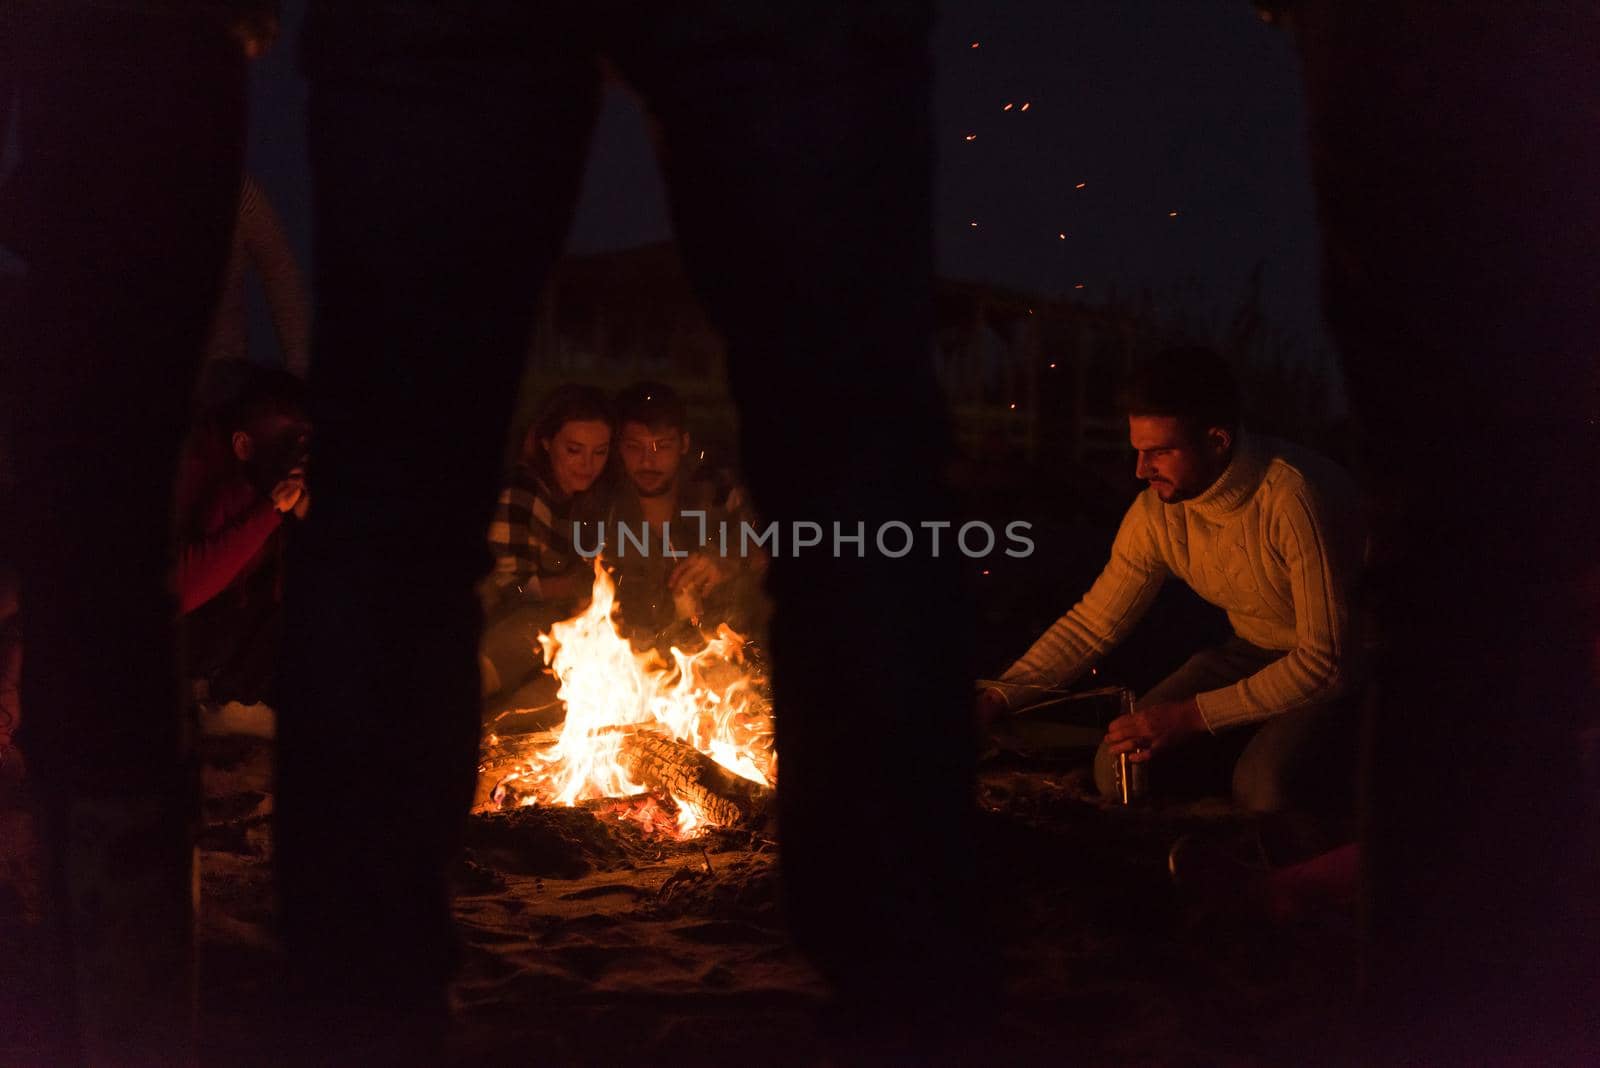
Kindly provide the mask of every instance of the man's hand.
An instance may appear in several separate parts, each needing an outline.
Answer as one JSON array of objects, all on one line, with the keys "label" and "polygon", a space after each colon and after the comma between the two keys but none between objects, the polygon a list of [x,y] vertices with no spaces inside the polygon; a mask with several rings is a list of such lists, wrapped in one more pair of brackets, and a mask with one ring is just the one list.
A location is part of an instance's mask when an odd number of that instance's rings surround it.
[{"label": "man's hand", "polygon": [[302,498],[306,496],[306,488],[303,476],[292,476],[277,483],[272,490],[271,497],[275,508],[281,513],[288,513],[299,506]]},{"label": "man's hand", "polygon": [[1128,753],[1132,761],[1141,762],[1149,759],[1152,753],[1168,748],[1195,734],[1206,731],[1206,727],[1197,703],[1192,697],[1181,701],[1153,704],[1111,721],[1106,738],[1110,752],[1114,754]]},{"label": "man's hand", "polygon": [[1009,707],[1001,691],[991,688],[986,688],[978,692],[975,705],[975,717],[979,728],[987,729],[996,721],[1008,713]]},{"label": "man's hand", "polygon": [[685,593],[702,596],[722,583],[728,577],[724,564],[716,558],[706,553],[695,553],[677,563],[668,578],[668,588],[674,595]]}]

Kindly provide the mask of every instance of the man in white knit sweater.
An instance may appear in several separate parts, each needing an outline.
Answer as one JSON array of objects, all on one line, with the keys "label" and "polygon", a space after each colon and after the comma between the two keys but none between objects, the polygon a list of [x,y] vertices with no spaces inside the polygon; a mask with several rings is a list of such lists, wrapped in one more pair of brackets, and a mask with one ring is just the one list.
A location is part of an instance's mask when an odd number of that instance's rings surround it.
[{"label": "man in white knit sweater", "polygon": [[[1155,358],[1133,375],[1124,391],[1138,476],[1149,483],[1122,520],[1107,565],[1088,593],[1003,674],[1001,681],[1042,687],[1068,686],[1131,631],[1170,575],[1227,613],[1235,636],[1220,647],[1199,652],[1139,700],[1133,713],[1113,721],[1095,759],[1096,782],[1104,794],[1114,793],[1112,769],[1120,753],[1152,763],[1151,786],[1158,793],[1203,793],[1228,787],[1237,803],[1259,811],[1318,806],[1353,777],[1355,718],[1341,698],[1351,690],[1358,650],[1350,602],[1365,542],[1356,490],[1342,469],[1313,453],[1240,429],[1236,385],[1224,361],[1206,349],[1177,349]],[[1023,702],[1018,691],[989,690],[980,696],[980,714],[987,718]]]}]

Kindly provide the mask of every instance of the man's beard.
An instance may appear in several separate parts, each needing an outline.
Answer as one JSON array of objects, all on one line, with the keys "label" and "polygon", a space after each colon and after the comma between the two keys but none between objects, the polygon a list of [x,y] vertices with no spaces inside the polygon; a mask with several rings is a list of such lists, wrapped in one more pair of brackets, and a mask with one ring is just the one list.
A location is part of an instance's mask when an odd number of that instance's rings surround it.
[{"label": "man's beard", "polygon": [[666,496],[672,493],[675,488],[675,478],[669,477],[662,477],[652,488],[642,484],[636,479],[630,481],[639,497],[652,499]]}]

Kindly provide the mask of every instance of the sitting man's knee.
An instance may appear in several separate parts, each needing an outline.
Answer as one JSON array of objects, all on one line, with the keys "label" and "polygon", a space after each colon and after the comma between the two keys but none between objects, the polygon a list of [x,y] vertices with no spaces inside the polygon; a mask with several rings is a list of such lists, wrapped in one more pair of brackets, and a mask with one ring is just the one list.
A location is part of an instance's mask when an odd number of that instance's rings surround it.
[{"label": "sitting man's knee", "polygon": [[1331,813],[1343,812],[1353,806],[1357,732],[1354,717],[1321,709],[1292,713],[1264,724],[1242,754],[1233,772],[1232,791],[1235,802],[1247,810],[1264,813],[1292,809]]},{"label": "sitting man's knee", "polygon": [[1247,811],[1259,813],[1279,812],[1293,807],[1292,794],[1286,767],[1281,762],[1249,759],[1251,754],[1247,752],[1235,766],[1232,778],[1231,791],[1234,803]]}]

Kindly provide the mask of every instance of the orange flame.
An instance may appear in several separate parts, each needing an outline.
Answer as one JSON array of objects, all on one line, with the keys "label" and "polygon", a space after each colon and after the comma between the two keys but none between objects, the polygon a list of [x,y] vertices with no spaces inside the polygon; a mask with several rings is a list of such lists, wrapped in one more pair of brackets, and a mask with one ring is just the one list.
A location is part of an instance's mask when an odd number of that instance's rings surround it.
[{"label": "orange flame", "polygon": [[[670,664],[654,650],[636,652],[614,622],[615,584],[597,557],[592,598],[586,610],[537,636],[548,671],[559,680],[558,696],[566,705],[566,716],[553,743],[532,752],[522,764],[499,780],[498,786],[515,783],[523,805],[540,803],[567,805],[598,798],[626,797],[646,792],[645,785],[633,782],[620,756],[627,734],[641,730],[663,733],[702,752],[733,773],[767,786],[774,782],[776,771],[770,707],[760,690],[763,679],[751,673],[743,654],[745,639],[724,624],[698,653],[669,648]],[[679,835],[688,836],[711,822],[687,800],[676,796]]]}]

